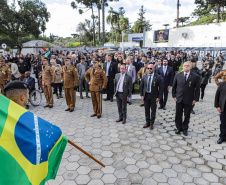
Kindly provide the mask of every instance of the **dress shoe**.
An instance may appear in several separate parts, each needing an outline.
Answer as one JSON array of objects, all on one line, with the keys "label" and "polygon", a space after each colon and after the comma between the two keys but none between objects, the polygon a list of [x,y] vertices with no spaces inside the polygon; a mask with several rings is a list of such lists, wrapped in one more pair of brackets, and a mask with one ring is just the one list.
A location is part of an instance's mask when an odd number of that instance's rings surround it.
[{"label": "dress shoe", "polygon": [[45,108],[49,107],[49,105],[44,105],[46,106],[42,106]]},{"label": "dress shoe", "polygon": [[129,102],[129,105],[132,105],[132,102]]},{"label": "dress shoe", "polygon": [[195,114],[194,110],[192,110],[191,113],[194,114]]},{"label": "dress shoe", "polygon": [[159,108],[158,106],[158,109],[162,109],[164,108],[160,106]]},{"label": "dress shoe", "polygon": [[94,117],[98,115],[95,114],[93,114],[89,117]]},{"label": "dress shoe", "polygon": [[224,140],[220,138],[219,139],[217,142],[218,144],[222,144]]},{"label": "dress shoe", "polygon": [[146,123],[143,127],[144,128],[146,128],[151,127],[149,126],[151,125]]},{"label": "dress shoe", "polygon": [[110,99],[110,102],[113,102],[113,99]]},{"label": "dress shoe", "polygon": [[184,136],[188,136],[187,130],[184,130],[183,133]]},{"label": "dress shoe", "polygon": [[126,122],[125,118],[122,122],[122,124],[125,124]]},{"label": "dress shoe", "polygon": [[98,115],[97,118],[100,119],[101,117],[101,115]]},{"label": "dress shoe", "polygon": [[109,99],[106,98],[106,99],[103,100],[106,101],[111,100]]},{"label": "dress shoe", "polygon": [[73,112],[74,110],[75,109],[70,109],[70,112]]},{"label": "dress shoe", "polygon": [[50,107],[49,105],[49,108],[53,108],[52,104]]},{"label": "dress shoe", "polygon": [[53,92],[53,94],[56,94],[56,92]]},{"label": "dress shoe", "polygon": [[175,130],[175,134],[180,134],[181,130]]},{"label": "dress shoe", "polygon": [[90,98],[87,94],[86,98]]},{"label": "dress shoe", "polygon": [[144,105],[145,104],[141,104],[140,107],[143,107]]},{"label": "dress shoe", "polygon": [[64,110],[66,111],[70,111],[70,109],[68,108],[66,109]]},{"label": "dress shoe", "polygon": [[163,110],[166,110],[166,107],[163,107]]},{"label": "dress shoe", "polygon": [[116,120],[116,122],[120,122],[124,120],[119,118],[120,119]]},{"label": "dress shoe", "polygon": [[81,99],[83,99],[82,95],[80,98]]},{"label": "dress shoe", "polygon": [[152,123],[149,128],[151,129],[149,130],[153,130],[154,129],[154,125]]}]

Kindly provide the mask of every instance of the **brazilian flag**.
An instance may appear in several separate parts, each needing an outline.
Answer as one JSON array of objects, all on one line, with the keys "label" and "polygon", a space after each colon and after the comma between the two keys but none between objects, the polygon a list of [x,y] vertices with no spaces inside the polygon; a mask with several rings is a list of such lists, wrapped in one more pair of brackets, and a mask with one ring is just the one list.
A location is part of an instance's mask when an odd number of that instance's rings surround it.
[{"label": "brazilian flag", "polygon": [[68,139],[62,135],[62,131],[56,126],[42,119],[0,94],[0,185],[44,185],[47,180],[51,179],[55,179]]}]

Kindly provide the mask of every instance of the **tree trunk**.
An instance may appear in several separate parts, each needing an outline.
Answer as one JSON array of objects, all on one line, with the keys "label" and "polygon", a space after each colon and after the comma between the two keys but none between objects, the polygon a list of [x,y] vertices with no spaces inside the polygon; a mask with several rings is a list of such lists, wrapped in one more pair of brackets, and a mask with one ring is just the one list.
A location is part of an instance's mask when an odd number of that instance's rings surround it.
[{"label": "tree trunk", "polygon": [[103,46],[105,42],[105,6],[104,8],[105,4],[105,2],[106,1],[102,0],[102,23],[103,37]]},{"label": "tree trunk", "polygon": [[177,19],[176,26],[178,29],[179,25],[179,0],[177,2]]},{"label": "tree trunk", "polygon": [[222,8],[222,22],[224,19],[224,5]]},{"label": "tree trunk", "polygon": [[96,46],[96,42],[95,33],[95,20],[94,22],[95,19],[93,9],[93,4],[91,8],[92,9],[92,13],[93,25],[93,30],[94,44],[92,45]]},{"label": "tree trunk", "polygon": [[98,39],[100,43],[100,9],[98,7],[98,24],[99,22],[98,27]]},{"label": "tree trunk", "polygon": [[221,22],[220,21],[220,4],[218,4],[218,10],[217,19],[217,23]]}]

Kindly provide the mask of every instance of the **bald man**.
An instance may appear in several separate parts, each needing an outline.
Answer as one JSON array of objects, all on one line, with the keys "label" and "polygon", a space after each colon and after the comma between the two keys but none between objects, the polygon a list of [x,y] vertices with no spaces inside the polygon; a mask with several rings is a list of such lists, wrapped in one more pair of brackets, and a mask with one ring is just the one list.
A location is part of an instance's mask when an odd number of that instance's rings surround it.
[{"label": "bald man", "polygon": [[[198,100],[199,102],[200,90],[200,77],[194,73],[190,71],[191,67],[191,62],[185,62],[183,65],[183,71],[177,74],[176,75],[174,79],[172,91],[172,95],[175,101],[176,105],[176,109],[175,122],[177,130],[176,129],[175,133],[180,135],[181,130],[186,137],[187,135],[188,127],[190,119],[190,114],[193,106]],[[182,121],[183,113],[184,111],[184,121]]]},{"label": "bald man", "polygon": [[[148,72],[148,74],[146,74],[142,77],[141,81],[140,90],[140,96],[142,97],[142,101],[144,101],[145,111],[146,123],[143,127],[143,128],[147,128],[149,127],[152,131],[154,127],[154,125],[156,114],[156,108],[158,103],[163,96],[163,86],[161,76],[155,73],[155,68],[153,64],[149,64],[147,68]],[[150,107],[151,109],[151,118],[150,115]]]}]

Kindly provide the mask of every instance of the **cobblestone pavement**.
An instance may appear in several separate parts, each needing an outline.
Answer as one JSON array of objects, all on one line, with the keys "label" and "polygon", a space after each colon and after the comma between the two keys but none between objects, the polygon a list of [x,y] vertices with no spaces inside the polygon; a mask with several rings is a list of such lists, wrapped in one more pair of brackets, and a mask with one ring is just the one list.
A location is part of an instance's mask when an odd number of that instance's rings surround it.
[{"label": "cobblestone pavement", "polygon": [[[48,181],[46,185],[69,185],[80,184],[97,185],[108,184],[127,185],[132,184],[153,185],[157,184],[162,185],[166,184],[175,185],[209,184],[214,185],[226,184],[226,173],[225,169],[226,161],[226,142],[220,145],[216,144],[219,133],[219,116],[213,105],[215,93],[217,87],[212,79],[212,83],[207,86],[204,101],[197,103],[194,109],[197,114],[191,115],[188,136],[179,135],[175,135],[174,131],[175,127],[174,119],[175,115],[175,104],[170,93],[167,105],[167,110],[157,110],[155,126],[154,130],[144,129],[142,127],[145,123],[144,108],[139,106],[141,102],[140,98],[133,101],[133,105],[128,105],[128,114],[127,123],[124,125],[114,122],[118,117],[116,101],[112,103],[103,101],[103,115],[101,119],[89,117],[93,112],[91,99],[81,99],[77,96],[76,108],[72,113],[63,111],[66,107],[65,99],[54,99],[54,105],[53,109],[38,107],[30,107],[30,111],[58,126],[62,129],[64,135],[106,165],[105,169],[69,144],[67,145],[56,179]],[[44,99],[41,105],[45,105]]]}]

